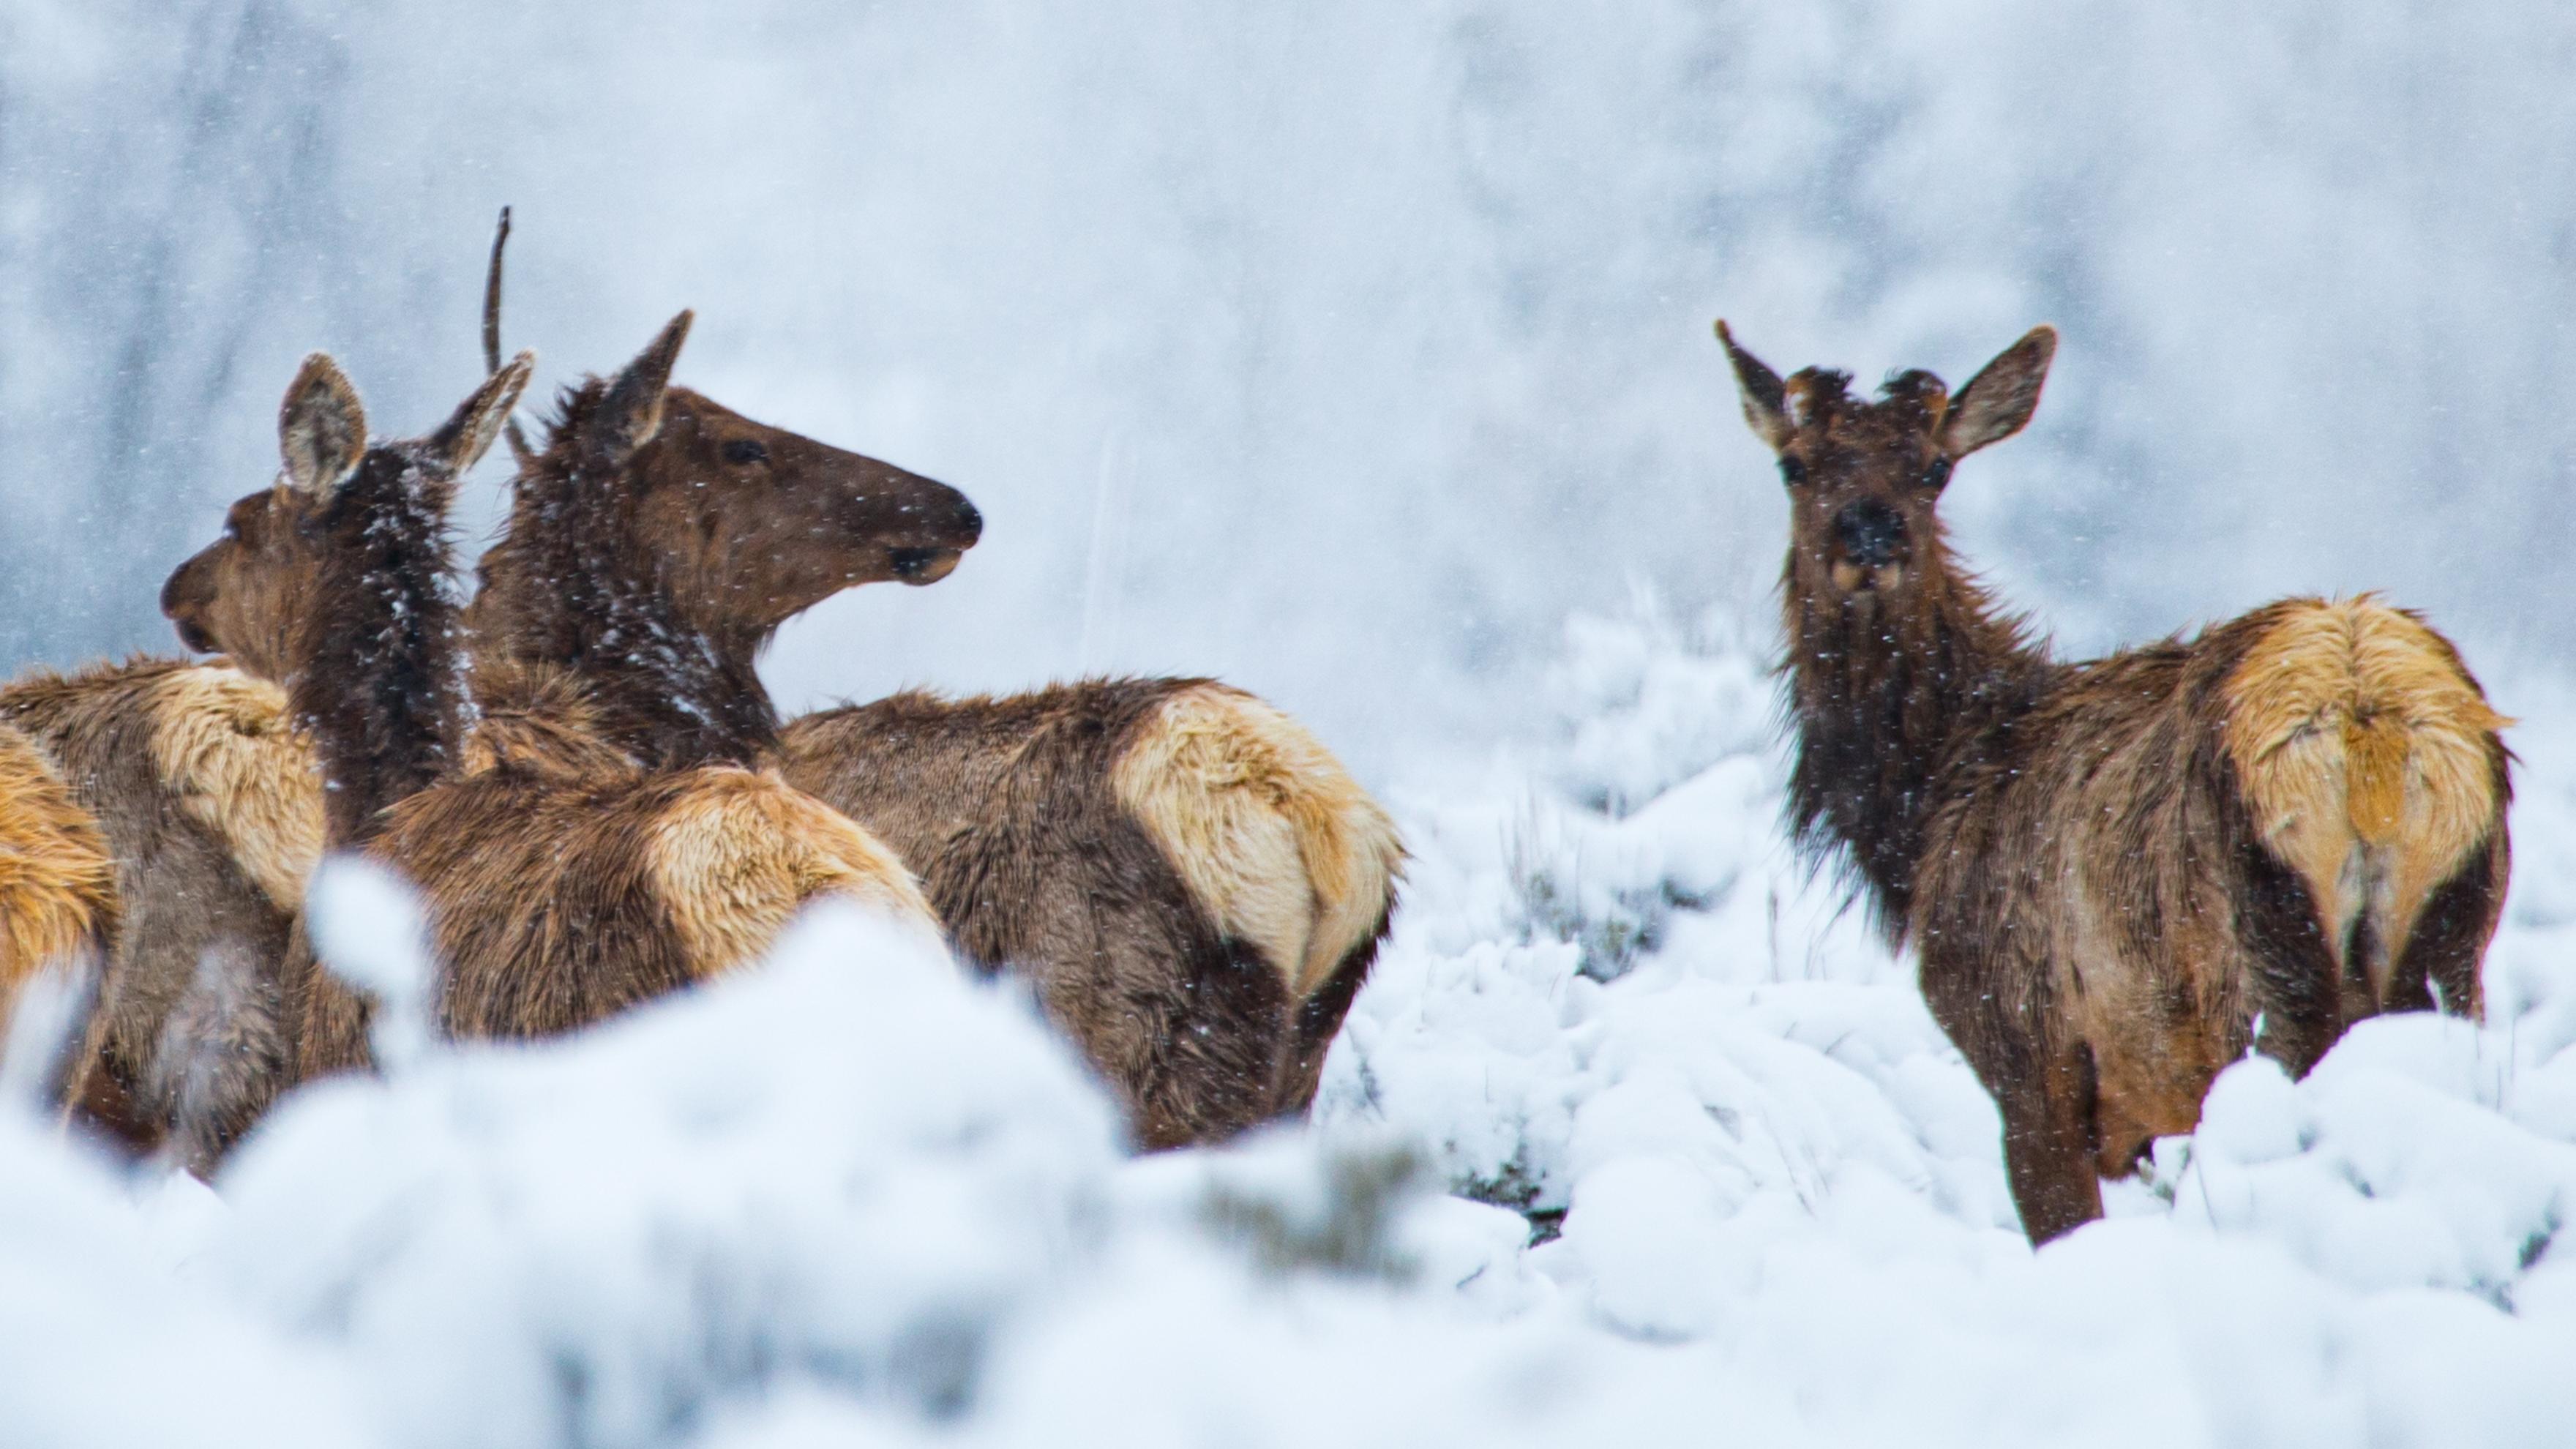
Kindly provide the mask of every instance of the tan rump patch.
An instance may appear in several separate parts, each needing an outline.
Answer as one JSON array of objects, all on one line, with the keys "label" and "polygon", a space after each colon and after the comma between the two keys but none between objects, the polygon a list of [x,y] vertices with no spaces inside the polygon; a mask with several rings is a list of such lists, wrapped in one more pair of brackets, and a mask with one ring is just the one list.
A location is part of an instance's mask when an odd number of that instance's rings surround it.
[{"label": "tan rump patch", "polygon": [[1253,944],[1279,972],[1294,1001],[1322,986],[1342,958],[1369,936],[1387,909],[1405,854],[1388,815],[1304,726],[1248,693],[1206,684],[1173,695],[1117,762],[1113,782],[1118,798],[1156,842],[1204,910],[1229,934]]},{"label": "tan rump patch", "polygon": [[24,984],[47,966],[70,963],[82,953],[102,944],[117,917],[113,864],[101,831],[31,741],[17,730],[0,725],[0,1023]]},{"label": "tan rump patch", "polygon": [[282,910],[296,911],[322,850],[324,829],[321,781],[311,747],[291,728],[284,693],[275,686],[230,667],[202,665],[173,670],[155,685],[151,701],[151,748],[156,771],[185,814],[220,838],[251,880]]},{"label": "tan rump patch", "polygon": [[2352,923],[2367,911],[2379,950],[2366,967],[2383,1002],[2391,959],[2403,946],[2426,899],[2494,829],[2498,807],[2493,770],[2498,731],[2510,723],[2491,709],[2446,642],[2419,619],[2367,595],[2344,602],[2294,602],[2248,653],[2226,683],[2228,753],[2268,846],[2308,882],[2339,956]]},{"label": "tan rump patch", "polygon": [[870,907],[936,945],[941,931],[913,877],[896,856],[872,835],[823,803],[789,786],[775,772],[712,766],[654,824],[649,867],[677,926],[694,975],[704,980],[760,960],[798,910],[819,896],[840,896]]}]

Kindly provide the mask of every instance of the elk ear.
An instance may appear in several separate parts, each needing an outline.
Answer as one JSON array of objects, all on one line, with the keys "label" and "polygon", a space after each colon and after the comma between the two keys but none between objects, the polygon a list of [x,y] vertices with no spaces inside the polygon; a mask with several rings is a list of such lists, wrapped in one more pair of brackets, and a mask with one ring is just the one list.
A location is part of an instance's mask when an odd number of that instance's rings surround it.
[{"label": "elk ear", "polygon": [[367,422],[355,389],[329,355],[317,352],[307,357],[285,395],[279,415],[280,448],[287,482],[296,490],[314,499],[324,498],[355,469],[366,448]]},{"label": "elk ear", "polygon": [[424,444],[428,461],[444,469],[451,476],[460,476],[473,467],[493,444],[532,375],[535,353],[523,350],[507,365],[491,375]]},{"label": "elk ear", "polygon": [[1716,334],[1728,355],[1739,386],[1743,414],[1750,429],[1775,451],[1781,449],[1794,433],[1794,424],[1788,413],[1785,386],[1775,372],[1736,343],[1722,318],[1716,324]]},{"label": "elk ear", "polygon": [[589,447],[612,461],[621,461],[651,441],[660,427],[670,377],[693,322],[694,312],[685,310],[673,318],[657,336],[612,383],[590,425]]},{"label": "elk ear", "polygon": [[2033,415],[2058,341],[2055,328],[2044,325],[2035,328],[1991,361],[1963,387],[1950,406],[1940,426],[1939,443],[1942,454],[1953,461],[2020,431]]}]

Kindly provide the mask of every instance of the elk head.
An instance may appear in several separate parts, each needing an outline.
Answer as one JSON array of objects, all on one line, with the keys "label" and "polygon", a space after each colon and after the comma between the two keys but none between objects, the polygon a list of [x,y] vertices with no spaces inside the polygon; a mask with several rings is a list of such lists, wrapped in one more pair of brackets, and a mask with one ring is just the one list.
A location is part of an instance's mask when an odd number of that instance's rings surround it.
[{"label": "elk head", "polygon": [[317,352],[306,359],[280,405],[279,434],[283,466],[277,482],[232,504],[221,536],[181,564],[165,582],[160,604],[187,648],[226,653],[253,675],[280,682],[299,666],[298,632],[310,623],[332,551],[363,548],[370,503],[405,488],[421,491],[424,516],[442,519],[456,480],[488,450],[533,370],[533,355],[525,352],[486,381],[440,429],[420,439],[367,445],[367,420],[356,391],[331,357]]},{"label": "elk head", "polygon": [[616,378],[572,394],[548,455],[535,466],[566,466],[590,496],[577,506],[613,515],[593,520],[626,544],[630,565],[652,579],[684,622],[721,641],[761,640],[795,614],[850,586],[888,580],[923,586],[945,577],[980,537],[981,515],[963,495],[940,482],[752,420],[669,379],[694,315],[683,311]]},{"label": "elk head", "polygon": [[1788,584],[1793,598],[1871,612],[1921,589],[1943,563],[1935,505],[1957,461],[2024,428],[2035,409],[2057,340],[2053,327],[2038,326],[1991,361],[1954,396],[1933,373],[1912,369],[1889,378],[1875,401],[1849,395],[1849,374],[1818,368],[1800,370],[1785,381],[1736,343],[1722,320],[1716,328],[1736,375],[1747,425],[1775,452],[1793,506]]}]

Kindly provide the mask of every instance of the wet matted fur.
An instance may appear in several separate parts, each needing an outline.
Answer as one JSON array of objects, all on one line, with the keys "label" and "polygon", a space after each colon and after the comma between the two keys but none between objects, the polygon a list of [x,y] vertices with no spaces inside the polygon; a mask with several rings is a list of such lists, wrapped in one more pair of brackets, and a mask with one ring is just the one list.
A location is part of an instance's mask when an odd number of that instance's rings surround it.
[{"label": "wet matted fur", "polygon": [[2100,1215],[2099,1176],[2125,1174],[2154,1137],[2191,1130],[2211,1078],[2253,1049],[2303,1074],[2356,1018],[2410,1007],[2479,1012],[2478,963],[2497,920],[2509,870],[2507,758],[2496,715],[2450,645],[2416,617],[2373,600],[2288,599],[2202,633],[2079,664],[2058,662],[1997,611],[1950,553],[1933,506],[1957,459],[2021,429],[2034,409],[2056,338],[2043,328],[2008,350],[1953,397],[1929,372],[1899,374],[1874,402],[1850,396],[1844,375],[1810,368],[1784,382],[1724,336],[1751,426],[1779,455],[1793,510],[1785,595],[1789,715],[1795,738],[1790,824],[1811,857],[1846,864],[1893,942],[1915,946],[1927,1003],[1999,1104],[2015,1201],[2035,1242]]},{"label": "wet matted fur", "polygon": [[[242,962],[276,960],[322,843],[321,785],[310,749],[290,728],[282,690],[222,664],[139,657],[71,673],[33,672],[0,689],[0,715],[35,738],[105,834],[122,922],[103,967],[91,1028],[70,1077],[76,1115],[140,1151],[157,1147],[180,1116],[184,1092],[195,1120],[240,1116],[224,1102],[238,1100],[282,1058],[272,981],[245,981],[241,990],[223,992],[221,1012],[175,1010],[207,973],[243,975]],[[182,1143],[182,1156],[202,1163],[200,1144]]]}]

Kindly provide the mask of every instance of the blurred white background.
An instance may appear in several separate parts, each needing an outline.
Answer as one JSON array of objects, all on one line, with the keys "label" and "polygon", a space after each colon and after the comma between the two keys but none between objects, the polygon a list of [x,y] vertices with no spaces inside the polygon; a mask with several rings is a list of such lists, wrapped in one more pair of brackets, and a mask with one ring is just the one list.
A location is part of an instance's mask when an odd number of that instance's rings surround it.
[{"label": "blurred white background", "polygon": [[[2057,374],[2033,432],[1964,469],[1946,510],[1968,555],[2076,649],[2151,636],[2289,591],[2382,589],[2433,612],[2488,670],[2558,669],[2576,649],[2563,610],[2576,225],[2576,10],[2500,0],[1889,4],[1201,3],[626,3],[8,0],[0,22],[0,640],[9,663],[171,645],[153,605],[159,579],[272,470],[274,397],[307,349],[340,354],[385,430],[426,427],[475,381],[479,274],[495,209],[518,208],[507,343],[538,348],[546,385],[619,363],[682,305],[701,314],[680,378],[753,415],[941,477],[983,505],[988,540],[947,583],[845,595],[783,636],[768,672],[789,705],[913,684],[1007,689],[1087,668],[1219,672],[1305,715],[1372,776],[1411,750],[1517,730],[1569,607],[1613,603],[1642,580],[1676,607],[1765,598],[1783,542],[1778,483],[1739,423],[1708,324],[1721,313],[1775,366],[1932,367],[1956,382],[2037,320],[2066,329]],[[489,525],[503,472],[488,464],[470,506]]]}]

